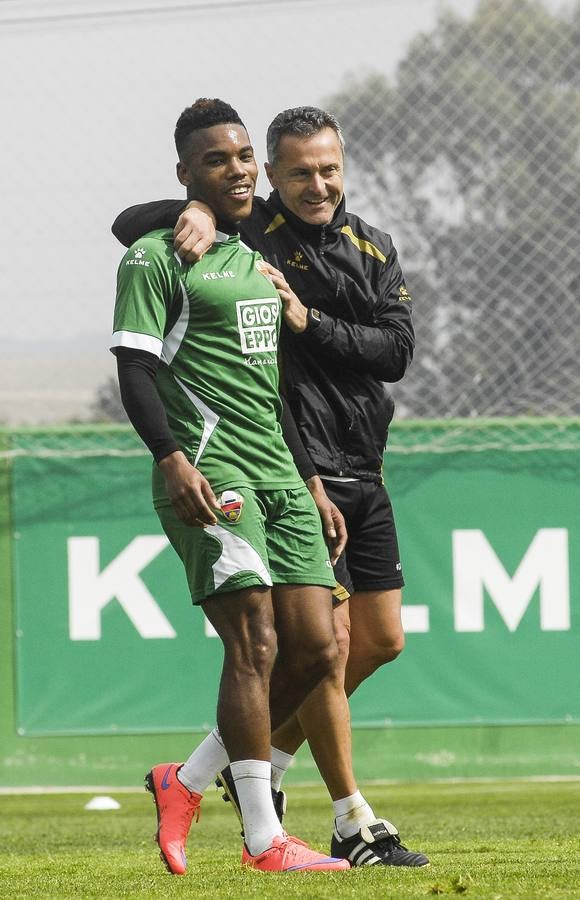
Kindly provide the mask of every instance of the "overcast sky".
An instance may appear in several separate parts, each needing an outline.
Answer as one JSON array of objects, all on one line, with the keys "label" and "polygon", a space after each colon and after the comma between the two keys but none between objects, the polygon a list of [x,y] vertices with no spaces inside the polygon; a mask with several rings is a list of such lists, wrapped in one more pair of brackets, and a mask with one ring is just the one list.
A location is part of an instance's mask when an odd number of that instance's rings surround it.
[{"label": "overcast sky", "polygon": [[[440,8],[452,8],[464,16],[472,15],[478,0],[225,0],[76,0],[0,0],[0,111],[2,126],[0,149],[0,192],[2,207],[0,242],[0,420],[12,420],[4,410],[24,379],[15,355],[21,352],[21,342],[36,342],[58,356],[58,341],[75,339],[79,354],[90,347],[96,361],[86,362],[83,384],[86,398],[113,364],[106,351],[111,325],[116,269],[123,251],[109,232],[113,218],[123,207],[142,200],[184,195],[175,177],[174,124],[181,110],[199,96],[220,96],[238,109],[248,126],[260,163],[264,160],[265,127],[282,108],[305,104],[322,105],[331,93],[374,69],[392,78],[414,35],[432,28]],[[80,382],[80,369],[62,361],[56,376],[40,370],[27,373],[31,390],[53,378],[72,394]],[[545,0],[552,9],[567,5],[559,0]],[[262,194],[269,189],[263,176],[259,184]]]},{"label": "overcast sky", "polygon": [[[250,131],[260,162],[264,159],[265,126],[280,109],[305,103],[318,104],[349,80],[373,68],[391,75],[414,33],[431,27],[439,4],[434,0],[372,0],[255,4],[191,3],[189,12],[139,13],[138,8],[177,8],[181,4],[131,0],[76,3],[6,1],[0,2],[0,61],[2,130],[0,179],[3,213],[0,270],[3,336],[48,341],[93,332],[107,337],[110,327],[115,271],[122,252],[108,231],[113,218],[124,206],[148,198],[183,195],[174,174],[175,156],[172,134],[177,115],[198,96],[220,96],[239,109]],[[450,4],[468,14],[476,0],[456,0]],[[129,15],[93,17],[94,12],[130,9]],[[88,18],[66,18],[81,9]]]}]

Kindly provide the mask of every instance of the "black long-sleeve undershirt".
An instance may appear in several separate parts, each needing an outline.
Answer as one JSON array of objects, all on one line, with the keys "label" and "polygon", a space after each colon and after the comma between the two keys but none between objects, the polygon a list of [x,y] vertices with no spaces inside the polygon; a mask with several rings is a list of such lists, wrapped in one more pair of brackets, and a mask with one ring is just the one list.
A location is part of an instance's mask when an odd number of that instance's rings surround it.
[{"label": "black long-sleeve undershirt", "polygon": [[169,427],[165,409],[157,391],[156,377],[159,361],[155,355],[145,351],[119,347],[116,351],[118,376],[122,402],[131,423],[157,462],[180,448],[174,439]]}]

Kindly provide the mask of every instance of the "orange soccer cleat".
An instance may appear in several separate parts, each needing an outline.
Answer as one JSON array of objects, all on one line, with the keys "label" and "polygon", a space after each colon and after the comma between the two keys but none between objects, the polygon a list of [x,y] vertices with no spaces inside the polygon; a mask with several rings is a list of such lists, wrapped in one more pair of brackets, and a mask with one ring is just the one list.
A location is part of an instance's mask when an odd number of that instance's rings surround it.
[{"label": "orange soccer cleat", "polygon": [[281,837],[275,837],[271,846],[262,853],[256,856],[251,855],[244,844],[242,856],[242,865],[262,871],[280,872],[317,871],[330,871],[345,870],[351,868],[348,860],[325,856],[309,848],[307,844],[295,837],[285,834]]},{"label": "orange soccer cleat", "polygon": [[165,763],[154,766],[145,777],[145,788],[153,794],[157,813],[158,829],[154,838],[160,847],[160,856],[169,871],[174,874],[184,874],[187,864],[185,847],[193,816],[197,813],[196,822],[199,818],[201,795],[188,791],[177,778],[177,772],[181,765],[176,763]]}]

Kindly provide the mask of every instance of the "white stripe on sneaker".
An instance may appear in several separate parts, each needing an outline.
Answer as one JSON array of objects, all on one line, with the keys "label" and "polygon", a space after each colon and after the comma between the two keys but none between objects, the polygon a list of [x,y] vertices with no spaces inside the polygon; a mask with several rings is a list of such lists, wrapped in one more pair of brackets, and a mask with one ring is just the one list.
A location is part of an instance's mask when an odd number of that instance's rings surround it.
[{"label": "white stripe on sneaker", "polygon": [[365,841],[361,841],[354,847],[353,847],[349,855],[349,856],[353,857],[364,850],[368,849],[368,845]]},{"label": "white stripe on sneaker", "polygon": [[380,864],[381,860],[371,851],[369,851],[368,855],[364,855],[360,857],[357,863],[358,866],[364,865],[369,866]]},{"label": "white stripe on sneaker", "polygon": [[377,859],[374,854],[372,850],[366,848],[366,850],[356,855],[351,854],[351,860],[354,864],[359,866],[364,865],[375,864],[368,861],[372,858]]}]

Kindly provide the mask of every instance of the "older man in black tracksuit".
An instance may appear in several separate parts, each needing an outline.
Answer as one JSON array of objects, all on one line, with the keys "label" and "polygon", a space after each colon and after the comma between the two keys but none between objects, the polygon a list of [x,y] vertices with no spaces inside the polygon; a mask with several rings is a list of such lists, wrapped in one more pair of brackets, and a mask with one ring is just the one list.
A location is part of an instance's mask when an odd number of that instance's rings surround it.
[{"label": "older man in black tracksuit", "polygon": [[[336,565],[336,632],[341,651],[339,667],[307,699],[296,716],[272,735],[273,789],[282,808],[280,785],[284,773],[305,735],[333,801],[335,820],[331,853],[349,858],[352,865],[427,865],[427,857],[404,848],[392,823],[377,818],[357,787],[352,766],[348,696],[380,666],[395,659],[405,645],[401,619],[401,589],[404,584],[392,508],[382,480],[383,454],[394,405],[384,383],[401,380],[413,356],[414,342],[410,300],[391,237],[346,211],[343,190],[343,138],[336,118],[316,108],[303,107],[282,112],[269,127],[267,175],[274,189],[267,201],[255,197],[252,216],[241,225],[241,238],[270,262],[270,274],[282,298],[284,322],[281,334],[282,382],[286,408],[284,431],[300,471],[315,496],[322,488],[344,515],[349,533],[347,549]],[[112,230],[127,246],[151,229],[175,226],[176,248],[190,262],[206,250],[215,235],[206,208],[180,201],[161,201],[130,208],[119,216]],[[241,175],[233,168],[229,175],[233,186]],[[220,166],[220,160],[208,160],[208,164]]]}]

